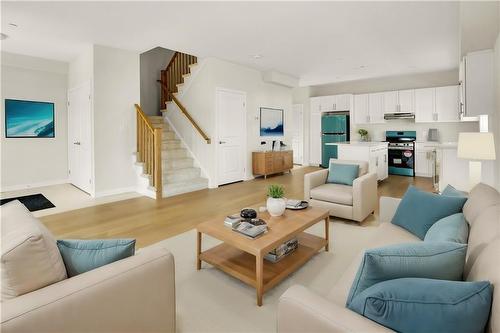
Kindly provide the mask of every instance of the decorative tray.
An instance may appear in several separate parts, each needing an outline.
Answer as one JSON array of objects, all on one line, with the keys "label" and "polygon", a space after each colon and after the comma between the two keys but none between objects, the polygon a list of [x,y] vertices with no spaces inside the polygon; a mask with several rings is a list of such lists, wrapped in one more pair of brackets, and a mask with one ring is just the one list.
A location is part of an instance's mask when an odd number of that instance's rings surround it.
[{"label": "decorative tray", "polygon": [[295,210],[300,210],[304,209],[308,207],[308,202],[306,201],[301,201],[300,205],[296,206],[291,206],[287,205],[286,208],[286,209]]}]

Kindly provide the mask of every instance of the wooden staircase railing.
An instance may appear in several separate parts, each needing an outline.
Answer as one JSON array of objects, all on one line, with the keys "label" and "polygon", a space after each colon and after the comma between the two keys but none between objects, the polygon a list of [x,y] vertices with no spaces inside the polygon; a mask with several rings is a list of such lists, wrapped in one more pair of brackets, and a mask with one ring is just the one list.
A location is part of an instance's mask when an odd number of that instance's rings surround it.
[{"label": "wooden staircase railing", "polygon": [[158,199],[162,198],[162,159],[161,155],[162,147],[162,128],[155,128],[152,124],[139,105],[135,104],[137,123],[137,161],[144,163],[144,172],[151,176],[152,184],[156,190],[156,198]]},{"label": "wooden staircase railing", "polygon": [[175,103],[197,131],[209,145],[211,140],[192,117],[184,106],[175,95],[178,91],[178,85],[182,84],[184,79],[183,76],[191,72],[189,66],[197,63],[197,57],[187,54],[179,52],[176,52],[165,69],[161,71],[161,79],[157,81],[161,83],[161,104],[162,106],[166,105],[166,102],[172,101]]}]

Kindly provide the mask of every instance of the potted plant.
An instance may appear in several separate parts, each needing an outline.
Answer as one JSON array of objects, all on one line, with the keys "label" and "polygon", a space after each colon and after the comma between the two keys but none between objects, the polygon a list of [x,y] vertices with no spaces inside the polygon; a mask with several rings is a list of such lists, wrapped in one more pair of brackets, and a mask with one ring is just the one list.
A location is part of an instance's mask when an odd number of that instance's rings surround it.
[{"label": "potted plant", "polygon": [[358,129],[358,134],[360,135],[361,139],[361,141],[368,141],[368,131],[364,129]]},{"label": "potted plant", "polygon": [[268,198],[266,203],[267,209],[270,215],[274,217],[281,216],[284,212],[286,208],[286,201],[284,198],[284,189],[282,185],[274,184],[268,187]]}]

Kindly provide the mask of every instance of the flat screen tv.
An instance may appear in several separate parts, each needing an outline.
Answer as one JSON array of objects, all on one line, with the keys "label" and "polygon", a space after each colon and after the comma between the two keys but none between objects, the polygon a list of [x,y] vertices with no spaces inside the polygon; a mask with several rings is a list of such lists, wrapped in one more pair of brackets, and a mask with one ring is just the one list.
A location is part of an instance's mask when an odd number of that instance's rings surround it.
[{"label": "flat screen tv", "polygon": [[7,138],[55,138],[54,110],[54,103],[11,99],[5,99],[5,129]]},{"label": "flat screen tv", "polygon": [[260,136],[270,138],[282,138],[284,135],[284,111],[285,110],[281,109],[262,107],[260,109]]}]

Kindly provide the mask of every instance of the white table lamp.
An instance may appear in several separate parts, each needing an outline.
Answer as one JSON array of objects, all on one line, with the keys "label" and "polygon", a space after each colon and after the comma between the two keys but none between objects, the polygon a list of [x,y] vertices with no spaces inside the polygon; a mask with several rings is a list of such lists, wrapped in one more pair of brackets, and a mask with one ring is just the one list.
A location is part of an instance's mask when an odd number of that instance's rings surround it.
[{"label": "white table lamp", "polygon": [[496,158],[493,132],[473,132],[471,133],[459,133],[457,157],[463,159],[470,160],[469,165],[469,173],[470,189],[481,182],[481,161],[486,160],[495,160]]}]

